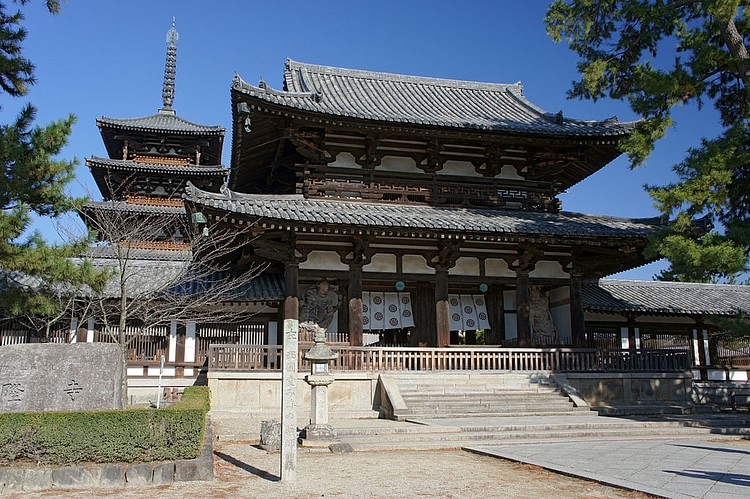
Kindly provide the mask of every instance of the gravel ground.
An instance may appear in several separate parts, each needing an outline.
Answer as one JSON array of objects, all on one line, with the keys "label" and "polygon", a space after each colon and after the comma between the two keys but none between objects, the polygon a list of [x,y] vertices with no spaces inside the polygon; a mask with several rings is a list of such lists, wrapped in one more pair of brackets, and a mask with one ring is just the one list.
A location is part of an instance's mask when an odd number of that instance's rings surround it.
[{"label": "gravel ground", "polygon": [[214,452],[216,479],[212,482],[184,482],[166,486],[132,487],[127,488],[66,491],[60,489],[31,493],[27,492],[8,495],[13,498],[38,498],[61,497],[79,498],[102,497],[133,498],[181,498],[188,497],[237,498],[269,497],[280,498],[422,498],[431,497],[448,498],[499,497],[532,498],[548,497],[563,498],[607,498],[622,497],[643,499],[645,495],[557,474],[535,467],[459,451],[406,451],[364,452],[343,454],[299,452],[297,464],[297,480],[292,483],[278,481],[279,454],[267,452],[257,447],[256,442],[216,441]]}]

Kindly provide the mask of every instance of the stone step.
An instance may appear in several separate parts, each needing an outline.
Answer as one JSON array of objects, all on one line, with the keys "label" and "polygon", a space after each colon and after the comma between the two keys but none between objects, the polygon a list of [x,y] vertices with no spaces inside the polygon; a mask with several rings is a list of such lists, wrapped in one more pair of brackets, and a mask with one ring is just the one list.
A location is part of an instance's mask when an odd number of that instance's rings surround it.
[{"label": "stone step", "polygon": [[568,398],[556,393],[542,394],[511,394],[483,393],[461,394],[451,394],[435,393],[419,394],[415,393],[413,394],[402,394],[403,400],[408,403],[418,403],[421,401],[454,401],[464,403],[467,401],[495,401],[499,402],[524,401],[542,401],[545,402],[558,400],[567,401]]},{"label": "stone step", "polygon": [[[533,437],[527,438],[473,440],[452,440],[412,441],[390,442],[358,442],[354,441],[348,442],[354,452],[364,452],[398,450],[412,450],[416,451],[425,450],[448,450],[478,447],[487,447],[534,443],[561,442],[567,442],[578,439],[583,440],[593,438],[611,440],[627,440],[636,439],[640,440],[663,439],[663,435],[658,434],[638,435],[634,436],[626,433],[618,434],[613,434],[608,435],[600,434],[590,436],[582,435],[570,435],[542,438]],[[674,440],[683,439],[690,440],[695,438],[696,433],[686,433],[682,434],[670,434],[669,438]]]},{"label": "stone step", "polygon": [[399,386],[399,390],[403,395],[420,394],[471,394],[476,393],[513,394],[517,394],[560,393],[559,389],[548,387],[529,387],[529,386],[510,389],[491,387],[449,387],[432,386],[428,388],[414,389],[405,389]]},{"label": "stone step", "polygon": [[[556,422],[546,423],[476,424],[461,423],[457,427],[454,422],[450,422],[448,426],[435,426],[427,424],[419,420],[407,420],[415,424],[407,425],[399,424],[392,427],[386,427],[370,428],[366,427],[338,428],[337,433],[343,437],[363,435],[372,436],[401,434],[406,435],[413,434],[454,433],[496,433],[517,432],[542,434],[546,432],[570,430],[624,429],[629,431],[633,429],[646,429],[654,431],[675,428],[685,428],[694,429],[695,427],[680,422],[664,421],[624,421],[620,422],[605,418],[584,418],[591,421],[581,422],[580,417],[576,417],[574,422],[563,422],[564,418],[556,418]],[[738,427],[733,427],[740,431],[750,432],[750,428]],[[698,426],[698,428],[711,428],[704,426]],[[590,414],[596,416],[595,412]]]},{"label": "stone step", "polygon": [[[531,416],[535,415],[542,416],[564,416],[573,414],[579,409],[567,409],[565,410],[536,410],[532,411],[524,410],[511,410],[503,411],[474,413],[474,415],[480,415],[486,417],[508,417]],[[425,412],[403,413],[396,414],[396,418],[401,421],[405,420],[424,419],[451,419],[464,417],[467,415],[467,411],[455,412],[448,412],[443,411],[430,413]]]},{"label": "stone step", "polygon": [[594,406],[590,408],[602,416],[627,416],[650,415],[683,415],[704,413],[712,413],[716,412],[715,408],[711,405],[707,406],[700,405],[684,404],[655,403],[651,404],[628,405],[616,406]]},{"label": "stone step", "polygon": [[505,403],[494,401],[486,402],[474,401],[470,404],[442,401],[444,402],[425,402],[418,404],[407,405],[406,411],[428,412],[454,409],[453,413],[462,410],[468,413],[485,412],[504,412],[510,410],[524,410],[528,411],[554,408],[558,410],[565,409],[572,409],[572,404],[568,402],[564,401],[553,403],[539,403],[535,401],[530,401],[526,403],[517,401],[513,403]]},{"label": "stone step", "polygon": [[493,441],[502,442],[510,440],[546,439],[553,438],[567,439],[588,438],[638,437],[659,435],[663,436],[682,435],[699,435],[711,434],[709,429],[678,427],[656,428],[615,428],[571,429],[548,430],[543,433],[536,431],[482,432],[419,433],[398,434],[382,435],[359,435],[351,437],[338,436],[342,442],[363,444],[372,443],[377,444],[411,442],[476,442]]},{"label": "stone step", "polygon": [[440,385],[443,386],[447,385],[460,386],[478,386],[485,385],[508,386],[535,385],[546,386],[554,383],[547,379],[542,380],[534,379],[505,378],[501,375],[489,378],[468,380],[456,379],[444,379],[436,378],[432,379],[406,378],[395,379],[396,383],[406,386],[413,386],[417,385],[422,386]]}]

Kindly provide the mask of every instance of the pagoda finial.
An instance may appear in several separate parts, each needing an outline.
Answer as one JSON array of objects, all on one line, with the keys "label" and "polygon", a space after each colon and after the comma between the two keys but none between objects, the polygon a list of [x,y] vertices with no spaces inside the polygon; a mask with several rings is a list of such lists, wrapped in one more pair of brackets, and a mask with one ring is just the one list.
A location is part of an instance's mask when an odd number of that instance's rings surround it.
[{"label": "pagoda finial", "polygon": [[175,19],[173,16],[172,26],[168,31],[166,37],[167,47],[167,51],[164,78],[162,94],[163,103],[163,107],[162,111],[168,111],[175,112],[171,109],[174,100],[176,67],[177,43],[179,36],[175,26]]}]

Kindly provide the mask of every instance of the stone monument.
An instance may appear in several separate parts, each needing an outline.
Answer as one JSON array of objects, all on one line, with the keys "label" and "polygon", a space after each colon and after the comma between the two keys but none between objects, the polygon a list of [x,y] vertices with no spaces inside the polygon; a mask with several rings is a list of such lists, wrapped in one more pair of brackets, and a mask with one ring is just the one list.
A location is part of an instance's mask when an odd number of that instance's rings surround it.
[{"label": "stone monument", "polygon": [[103,343],[83,343],[67,344],[39,343],[35,344],[8,345],[0,348],[0,412],[74,411],[87,410],[122,409],[122,388],[123,364],[119,345]]}]

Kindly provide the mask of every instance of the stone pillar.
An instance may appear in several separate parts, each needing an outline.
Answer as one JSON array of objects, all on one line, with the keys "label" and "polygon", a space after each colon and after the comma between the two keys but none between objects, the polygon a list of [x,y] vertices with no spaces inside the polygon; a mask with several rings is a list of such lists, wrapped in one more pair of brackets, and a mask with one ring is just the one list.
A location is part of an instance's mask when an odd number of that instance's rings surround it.
[{"label": "stone pillar", "polygon": [[299,264],[295,261],[288,261],[285,265],[285,293],[283,323],[284,332],[283,345],[281,418],[282,428],[281,442],[280,473],[281,481],[294,481],[296,477],[297,437],[297,364],[299,329]]},{"label": "stone pillar", "polygon": [[296,477],[297,439],[297,366],[299,322],[296,318],[284,319],[284,335],[282,377],[281,419],[282,429],[281,438],[280,477],[281,481],[294,481]]},{"label": "stone pillar", "polygon": [[349,341],[351,346],[363,346],[363,317],[362,288],[362,265],[350,265],[350,276],[348,294],[349,294],[348,313],[349,325],[348,329],[349,333]]},{"label": "stone pillar", "polygon": [[575,347],[586,347],[585,332],[585,317],[583,307],[583,303],[581,281],[581,274],[571,272],[570,285],[570,307],[572,340]]},{"label": "stone pillar", "polygon": [[435,304],[436,302],[436,323],[437,327],[436,342],[436,347],[444,347],[450,345],[450,316],[448,298],[448,273],[447,269],[439,268],[436,271]]},{"label": "stone pillar", "polygon": [[526,347],[530,346],[531,332],[530,324],[529,295],[529,271],[520,269],[516,271],[516,285],[517,329],[518,347]]},{"label": "stone pillar", "polygon": [[285,289],[284,312],[283,317],[285,321],[289,319],[299,320],[299,284],[298,280],[299,270],[299,266],[298,262],[286,262],[285,267]]}]

